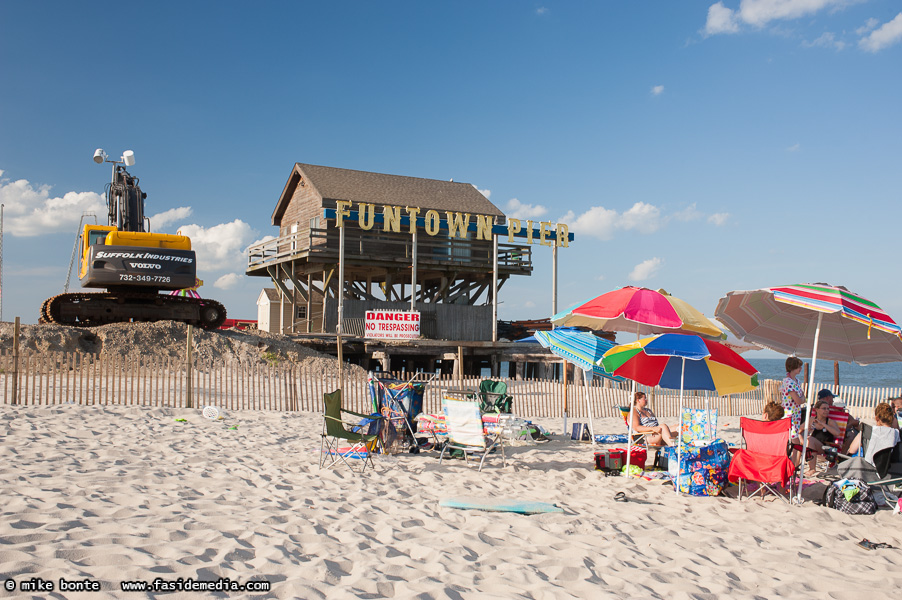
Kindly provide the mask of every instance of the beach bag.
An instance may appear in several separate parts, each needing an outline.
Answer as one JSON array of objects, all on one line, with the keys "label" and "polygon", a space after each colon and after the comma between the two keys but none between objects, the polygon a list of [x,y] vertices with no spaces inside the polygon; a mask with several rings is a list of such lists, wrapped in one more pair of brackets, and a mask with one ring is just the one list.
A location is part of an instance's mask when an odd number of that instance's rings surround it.
[{"label": "beach bag", "polygon": [[[863,481],[854,479],[843,482],[836,482],[826,488],[824,495],[823,504],[828,507],[833,508],[850,515],[871,515],[876,513],[877,505],[871,487]],[[857,488],[858,492],[847,499],[845,491],[850,488]]]},{"label": "beach bag", "polygon": [[668,455],[663,448],[656,449],[656,451],[653,463],[653,468],[657,470],[667,471],[669,467]]},{"label": "beach bag", "polygon": [[662,449],[667,458],[668,464],[668,471],[679,492],[695,496],[716,496],[720,494],[727,483],[727,476],[731,457],[727,444],[722,439],[704,446],[688,445],[683,445],[678,461],[678,448],[673,446]]},{"label": "beach bag", "polygon": [[572,425],[571,440],[576,441],[590,441],[590,435],[589,428],[587,423],[573,423]]}]

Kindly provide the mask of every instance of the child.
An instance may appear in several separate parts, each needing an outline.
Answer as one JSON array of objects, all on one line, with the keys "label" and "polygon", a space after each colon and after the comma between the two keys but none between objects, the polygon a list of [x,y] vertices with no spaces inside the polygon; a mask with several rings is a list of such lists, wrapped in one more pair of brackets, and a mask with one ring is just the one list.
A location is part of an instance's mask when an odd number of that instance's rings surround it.
[{"label": "child", "polygon": [[763,412],[763,419],[766,421],[775,421],[783,418],[785,414],[785,408],[780,404],[773,401],[766,402]]}]

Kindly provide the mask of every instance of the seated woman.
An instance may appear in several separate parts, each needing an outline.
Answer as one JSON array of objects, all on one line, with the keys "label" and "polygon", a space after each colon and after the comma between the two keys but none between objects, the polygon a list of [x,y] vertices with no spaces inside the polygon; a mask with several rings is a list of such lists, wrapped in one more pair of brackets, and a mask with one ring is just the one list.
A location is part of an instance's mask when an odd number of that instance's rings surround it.
[{"label": "seated woman", "polygon": [[[865,451],[865,460],[873,465],[873,456],[879,450],[894,446],[900,442],[900,435],[895,411],[889,403],[880,403],[875,408],[875,418],[877,425],[871,430],[871,436]],[[849,454],[856,455],[861,447],[861,433],[853,441],[849,449]]]},{"label": "seated woman", "polygon": [[766,403],[763,412],[763,421],[776,421],[782,419],[785,414],[785,410],[782,405],[774,401],[770,401]]},{"label": "seated woman", "polygon": [[823,453],[823,447],[826,445],[832,445],[841,433],[841,430],[837,422],[829,418],[830,404],[825,401],[821,400],[815,403],[815,409],[810,421],[809,428],[809,448],[818,453]]},{"label": "seated woman", "polygon": [[660,424],[652,411],[647,408],[648,400],[644,392],[636,392],[634,395],[634,407],[632,421],[632,429],[637,432],[646,434],[647,443],[652,446],[673,445],[674,440],[677,436],[677,432],[672,432],[667,425]]},{"label": "seated woman", "polygon": [[[841,434],[841,430],[837,422],[829,418],[830,404],[823,399],[815,403],[813,412],[811,416],[808,428],[808,467],[811,472],[815,470],[816,456],[811,455],[824,454],[824,447],[832,445],[836,438]],[[797,437],[792,442],[797,449],[801,449],[803,441]],[[800,423],[804,427],[806,416],[803,410]],[[795,463],[799,458],[795,452],[793,460]]]}]

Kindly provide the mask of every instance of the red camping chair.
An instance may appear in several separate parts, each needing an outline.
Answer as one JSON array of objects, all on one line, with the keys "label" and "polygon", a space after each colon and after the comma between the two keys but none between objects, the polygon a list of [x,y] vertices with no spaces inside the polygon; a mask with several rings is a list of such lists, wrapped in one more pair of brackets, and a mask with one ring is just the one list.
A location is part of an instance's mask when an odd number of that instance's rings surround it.
[{"label": "red camping chair", "polygon": [[[728,474],[729,481],[740,484],[738,497],[741,501],[744,481],[757,481],[762,485],[753,493],[749,497],[759,493],[763,495],[769,492],[788,502],[792,496],[791,481],[796,467],[788,456],[787,450],[789,439],[791,419],[786,418],[770,422],[741,417],[740,425],[744,448],[737,450],[733,455]],[[774,486],[779,483],[784,488],[788,488],[788,497],[784,497]]]}]

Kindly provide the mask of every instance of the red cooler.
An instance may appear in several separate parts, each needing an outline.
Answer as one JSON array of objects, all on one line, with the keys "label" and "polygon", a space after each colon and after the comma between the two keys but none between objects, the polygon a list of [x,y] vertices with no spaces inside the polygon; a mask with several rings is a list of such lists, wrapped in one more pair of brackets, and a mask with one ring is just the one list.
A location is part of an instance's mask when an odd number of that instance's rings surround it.
[{"label": "red cooler", "polygon": [[[647,450],[645,447],[637,446],[631,446],[630,451],[630,465],[638,465],[644,471],[647,458]],[[625,465],[625,449],[617,449],[622,454]]]},{"label": "red cooler", "polygon": [[625,450],[617,448],[613,448],[594,453],[595,461],[595,470],[613,470],[620,471],[625,461],[626,457]]}]

